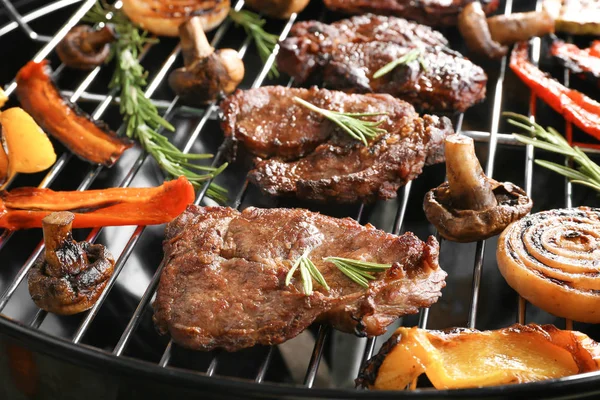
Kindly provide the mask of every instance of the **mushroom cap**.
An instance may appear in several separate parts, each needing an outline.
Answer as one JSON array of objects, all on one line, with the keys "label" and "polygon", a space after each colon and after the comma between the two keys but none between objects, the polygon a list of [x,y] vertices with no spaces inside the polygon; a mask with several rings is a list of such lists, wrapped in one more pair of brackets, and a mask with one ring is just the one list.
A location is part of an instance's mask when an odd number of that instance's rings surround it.
[{"label": "mushroom cap", "polygon": [[198,59],[188,66],[174,70],[169,76],[169,84],[171,88],[181,99],[182,103],[193,106],[200,106],[217,99],[220,94],[229,94],[234,91],[238,84],[243,79],[244,71],[243,62],[234,50],[224,49],[216,52],[204,58]]},{"label": "mushroom cap", "polygon": [[[93,27],[86,25],[79,25],[72,28],[56,47],[57,54],[62,62],[69,67],[84,70],[90,70],[101,64],[106,60],[110,53],[110,44],[106,43],[97,50],[92,49],[93,46],[89,46],[84,43],[87,35],[95,32]],[[108,25],[106,25],[99,31],[108,38],[116,39],[112,30]]]},{"label": "mushroom cap", "polygon": [[435,226],[442,237],[451,241],[466,243],[485,239],[499,234],[511,223],[523,217],[529,213],[532,207],[532,202],[523,189],[509,182],[500,183],[490,178],[493,192],[498,202],[497,206],[487,209],[478,211],[472,210],[460,210],[452,207],[448,181],[431,190],[426,194],[424,202],[424,209],[427,219]]},{"label": "mushroom cap", "polygon": [[75,274],[68,274],[61,276],[50,276],[46,270],[46,263],[43,254],[35,263],[28,277],[28,287],[32,299],[37,306],[49,312],[60,315],[70,315],[82,312],[92,307],[106,286],[114,268],[114,260],[111,254],[103,245],[82,242],[74,244],[80,252],[85,253],[87,264],[74,269],[82,271]]}]

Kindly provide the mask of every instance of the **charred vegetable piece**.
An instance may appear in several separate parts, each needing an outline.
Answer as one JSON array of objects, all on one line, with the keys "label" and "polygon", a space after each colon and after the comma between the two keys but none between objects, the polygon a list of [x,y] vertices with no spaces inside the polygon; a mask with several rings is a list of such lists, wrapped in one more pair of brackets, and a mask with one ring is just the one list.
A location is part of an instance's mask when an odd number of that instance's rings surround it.
[{"label": "charred vegetable piece", "polygon": [[230,9],[230,0],[123,0],[123,11],[132,21],[143,29],[160,36],[170,36],[174,37],[178,35],[178,27],[188,19],[194,16],[199,16],[203,29],[207,32],[217,27],[227,16]]},{"label": "charred vegetable piece", "polygon": [[6,95],[2,88],[0,86],[0,108],[3,107],[8,100],[8,96],[6,96]]},{"label": "charred vegetable piece", "polygon": [[473,140],[465,136],[457,134],[446,137],[445,142],[445,152],[448,181],[438,187],[431,190],[426,194],[424,202],[424,210],[428,220],[436,227],[441,235],[446,239],[459,242],[470,242],[485,239],[498,234],[512,222],[525,216],[531,209],[532,203],[523,190],[509,182],[500,183],[486,176],[483,171],[475,154]]},{"label": "charred vegetable piece", "polygon": [[578,331],[561,330],[552,325],[516,324],[507,328],[491,331],[480,331],[460,328],[443,331],[430,331],[417,328],[400,327],[382,347],[379,353],[366,363],[357,380],[357,385],[380,390],[402,390],[424,372],[436,389],[454,389],[529,382],[568,376],[600,369],[600,344]]},{"label": "charred vegetable piece", "polygon": [[0,115],[0,129],[3,144],[5,144],[8,151],[8,156],[2,148],[2,154],[0,154],[0,178],[5,177],[6,182],[9,182],[16,173],[34,173],[42,171],[53,165],[56,160],[56,156],[52,144],[46,135],[29,115],[22,109],[16,107],[3,111]]},{"label": "charred vegetable piece", "polygon": [[236,50],[230,49],[220,49],[216,51],[210,45],[203,30],[199,17],[193,17],[179,27],[183,57],[185,67],[174,70],[169,77],[169,83],[174,92],[181,97],[182,103],[199,106],[217,99],[220,94],[231,94],[244,77],[244,64]]},{"label": "charred vegetable piece", "polygon": [[582,74],[600,85],[600,40],[594,41],[590,47],[586,49],[581,49],[575,45],[564,42],[556,39],[552,44],[551,49],[551,54],[555,57],[567,68],[576,74]]},{"label": "charred vegetable piece", "polygon": [[554,32],[555,21],[548,12],[543,11],[541,12],[535,12],[515,13],[507,15],[500,15],[488,18],[487,21],[492,40],[504,45],[508,45],[527,40],[532,37],[545,35]]},{"label": "charred vegetable piece", "polygon": [[543,9],[550,13],[556,21],[556,31],[579,35],[596,35],[600,34],[600,3],[596,0],[543,0]]},{"label": "charred vegetable piece", "polygon": [[98,31],[87,25],[74,26],[56,47],[57,54],[62,62],[69,67],[85,70],[90,70],[101,64],[106,60],[110,53],[110,43],[117,39],[111,27],[106,25]]},{"label": "charred vegetable piece", "polygon": [[534,93],[568,121],[573,123],[582,130],[600,140],[600,104],[577,90],[567,88],[560,83],[543,72],[528,60],[528,44],[523,42],[516,46],[511,55],[510,66],[513,71]]},{"label": "charred vegetable piece", "polygon": [[507,53],[508,48],[499,44],[492,39],[485,14],[479,1],[474,1],[466,6],[461,12],[458,19],[458,27],[460,32],[466,43],[468,48],[475,53],[483,55],[493,59],[500,58]]},{"label": "charred vegetable piece", "polygon": [[555,315],[577,321],[592,323],[600,323],[600,293],[600,279],[597,274],[600,256],[600,209],[584,207],[579,208],[550,210],[530,215],[510,225],[502,234],[498,242],[497,253],[498,268],[510,286],[531,303]]},{"label": "charred vegetable piece", "polygon": [[28,278],[29,291],[32,299],[37,306],[49,312],[62,315],[70,315],[82,312],[92,307],[104,289],[114,269],[114,258],[103,245],[84,242],[75,242],[72,237],[71,229],[75,214],[68,212],[59,212],[51,214],[42,219],[45,248],[44,257],[37,260]]},{"label": "charred vegetable piece", "polygon": [[31,61],[22,68],[17,75],[17,94],[24,110],[28,112],[45,131],[61,142],[78,156],[90,162],[110,166],[114,164],[125,150],[134,144],[130,141],[119,137],[104,124],[93,121],[91,117],[63,98],[58,91],[51,79],[47,59],[39,63]]},{"label": "charred vegetable piece", "polygon": [[72,225],[76,228],[86,228],[106,226],[143,225],[162,224],[170,221],[184,211],[188,205],[194,201],[195,196],[193,187],[185,177],[179,179],[167,182],[161,186],[152,188],[116,188],[96,190],[64,192],[56,192],[49,189],[29,188],[18,188],[8,192],[0,192],[0,227],[13,230],[19,229],[38,228],[42,226],[42,219],[55,211],[82,210],[74,212],[75,219]]},{"label": "charred vegetable piece", "polygon": [[285,19],[289,18],[292,14],[301,12],[308,4],[310,0],[246,0],[245,5],[267,16],[276,18]]}]

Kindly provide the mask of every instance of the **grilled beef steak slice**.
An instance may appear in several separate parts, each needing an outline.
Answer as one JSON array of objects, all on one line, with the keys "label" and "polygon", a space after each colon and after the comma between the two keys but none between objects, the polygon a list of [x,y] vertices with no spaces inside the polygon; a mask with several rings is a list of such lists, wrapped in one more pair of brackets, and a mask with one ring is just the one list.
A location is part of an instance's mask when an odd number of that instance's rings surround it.
[{"label": "grilled beef steak slice", "polygon": [[340,203],[369,202],[379,199],[396,198],[398,188],[419,175],[427,161],[439,162],[443,161],[443,142],[446,135],[453,132],[450,120],[427,115],[422,118],[405,119],[406,125],[400,130],[400,134],[386,135],[368,148],[359,143],[352,146],[339,145],[331,142],[320,145],[314,152],[299,160],[288,162],[275,158],[259,162],[249,174],[249,179],[268,194],[282,196],[294,195],[298,198],[324,202],[329,200]]},{"label": "grilled beef steak slice", "polygon": [[[423,24],[434,26],[455,26],[459,15],[463,7],[475,0],[365,0],[324,0],[326,6],[332,10],[343,12],[349,14],[361,14],[369,12],[386,15],[392,15],[405,18],[416,21]],[[499,4],[499,0],[481,0],[482,6],[487,15],[496,10]]]},{"label": "grilled beef steak slice", "polygon": [[[378,198],[394,198],[398,188],[421,173],[423,166],[444,161],[444,137],[453,132],[450,121],[446,118],[427,116],[419,117],[410,104],[386,94],[352,94],[315,88],[308,89],[276,87],[263,87],[244,91],[238,91],[221,104],[224,117],[222,124],[226,137],[235,143],[241,142],[248,151],[260,157],[276,156],[268,160],[258,160],[255,168],[248,177],[265,192],[272,195],[294,195],[300,198],[321,201],[332,200],[338,202],[372,201]],[[382,112],[387,114],[369,117],[372,121],[383,121],[379,126],[388,132],[369,141],[369,147],[354,139],[332,122],[292,100],[295,95],[323,109],[347,112]]]},{"label": "grilled beef steak slice", "polygon": [[[483,70],[460,54],[449,49],[442,35],[426,27],[414,24],[398,18],[367,16],[338,22],[331,25],[314,22],[300,23],[300,27],[292,30],[290,37],[282,42],[277,60],[280,70],[287,73],[300,83],[314,83],[349,92],[377,92],[388,93],[410,102],[419,110],[442,112],[462,112],[485,98],[487,76]],[[415,60],[398,66],[392,71],[377,79],[373,79],[373,74],[385,65],[418,48],[421,54]],[[399,28],[382,33],[375,29],[363,29],[361,34],[344,32],[344,30],[371,25],[356,23],[356,21],[385,19],[389,25]]]},{"label": "grilled beef steak slice", "polygon": [[442,34],[426,26],[422,25],[399,18],[374,15],[358,16],[328,24],[317,21],[305,21],[294,24],[287,39],[282,42],[277,61],[279,69],[294,77],[298,83],[303,83],[311,76],[320,74],[320,69],[327,64],[331,52],[339,45],[349,43],[365,43],[375,41],[396,43],[403,46],[426,47],[448,46],[448,41]]},{"label": "grilled beef steak slice", "polygon": [[378,79],[373,79],[373,74],[389,63],[407,54],[415,48],[401,46],[393,43],[372,42],[366,43],[340,45],[331,53],[331,57],[323,72],[323,81],[328,87],[351,92],[371,92],[388,93],[410,103],[419,110],[446,112],[463,112],[485,98],[487,77],[483,69],[457,53],[446,48],[429,49],[416,59],[400,66]]},{"label": "grilled beef steak slice", "polygon": [[[338,219],[299,209],[266,209],[248,208],[241,212],[230,208],[189,206],[185,212],[167,226],[164,245],[166,265],[161,277],[154,307],[154,321],[160,333],[169,333],[176,343],[192,349],[207,350],[218,348],[233,351],[258,344],[273,345],[293,338],[315,321],[327,322],[341,330],[369,336],[383,334],[387,326],[400,316],[417,312],[420,307],[427,307],[437,301],[445,284],[446,273],[438,266],[438,242],[431,236],[425,244],[411,233],[397,236],[378,230],[370,225],[362,226],[352,219]],[[322,261],[329,255],[392,264],[392,268],[377,274],[367,290],[349,279],[332,264]],[[315,282],[312,295],[303,294],[299,270],[293,277],[289,286],[285,285],[286,276],[293,262],[310,248],[310,257],[330,287],[329,292]]]}]

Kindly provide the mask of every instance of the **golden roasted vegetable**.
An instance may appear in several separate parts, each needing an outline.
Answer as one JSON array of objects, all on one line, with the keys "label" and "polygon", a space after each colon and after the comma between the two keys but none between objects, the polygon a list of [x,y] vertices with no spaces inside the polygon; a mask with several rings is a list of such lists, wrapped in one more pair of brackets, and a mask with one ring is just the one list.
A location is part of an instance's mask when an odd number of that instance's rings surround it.
[{"label": "golden roasted vegetable", "polygon": [[499,269],[508,284],[527,300],[538,307],[557,316],[588,323],[600,323],[600,278],[598,274],[598,261],[600,257],[599,235],[600,229],[600,209],[584,207],[550,210],[530,215],[508,226],[498,240],[497,259]]},{"label": "golden roasted vegetable", "polygon": [[600,2],[592,0],[544,0],[543,7],[555,20],[555,27],[556,31],[579,35],[596,35],[600,34]]},{"label": "golden roasted vegetable", "polygon": [[600,369],[600,345],[581,332],[560,330],[552,325],[522,325],[516,324],[510,327],[493,331],[480,331],[468,329],[457,329],[446,331],[429,331],[417,328],[400,327],[384,345],[379,354],[372,358],[363,369],[356,384],[372,389],[391,390],[402,390],[424,372],[436,389],[446,389],[478,387],[536,381],[555,378],[593,371]]},{"label": "golden roasted vegetable", "polygon": [[0,156],[0,180],[6,177],[5,182],[9,182],[15,173],[34,173],[42,171],[53,165],[56,160],[56,156],[52,144],[46,135],[33,119],[22,108],[15,107],[4,111],[0,115],[0,124],[2,136],[2,141],[8,152],[8,158],[2,149]]},{"label": "golden roasted vegetable", "polygon": [[4,106],[4,105],[8,100],[8,98],[2,88],[0,86],[0,108]]}]

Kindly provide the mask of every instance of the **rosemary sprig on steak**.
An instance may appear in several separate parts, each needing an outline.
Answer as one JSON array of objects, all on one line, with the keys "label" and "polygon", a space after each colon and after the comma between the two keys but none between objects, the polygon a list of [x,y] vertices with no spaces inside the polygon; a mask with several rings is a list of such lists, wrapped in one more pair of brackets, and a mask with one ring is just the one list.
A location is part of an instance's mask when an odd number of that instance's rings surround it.
[{"label": "rosemary sprig on steak", "polygon": [[514,113],[505,112],[504,115],[509,117],[508,122],[530,132],[533,137],[517,134],[512,135],[520,142],[527,144],[556,153],[562,154],[571,158],[578,167],[572,168],[559,164],[543,160],[535,160],[536,164],[560,174],[568,178],[571,183],[584,185],[600,192],[600,166],[592,161],[580,148],[571,146],[563,136],[552,127],[545,129],[538,124],[529,120],[526,116]]},{"label": "rosemary sprig on steak", "polygon": [[387,64],[378,70],[373,74],[373,79],[377,79],[387,74],[393,70],[398,66],[407,64],[417,59],[422,69],[425,71],[427,70],[426,66],[424,62],[422,49],[416,48],[403,55],[403,56]]},{"label": "rosemary sprig on steak", "polygon": [[390,268],[393,264],[383,264],[368,262],[352,259],[337,257],[327,257],[323,261],[331,262],[343,273],[354,282],[365,288],[368,288],[368,280],[375,280],[376,278],[371,274],[375,272],[381,272]]},{"label": "rosemary sprig on steak", "polygon": [[368,146],[367,138],[372,139],[382,134],[388,133],[385,129],[379,127],[384,121],[383,119],[376,121],[366,121],[359,118],[363,117],[387,115],[387,112],[361,113],[343,113],[320,108],[298,97],[294,97],[293,101],[323,116],[336,124],[352,137],[360,141],[366,146]]},{"label": "rosemary sprig on steak", "polygon": [[303,290],[305,295],[311,295],[313,290],[312,278],[316,281],[328,291],[331,290],[330,289],[321,273],[314,264],[308,257],[309,249],[307,249],[302,256],[298,258],[286,276],[285,285],[290,285],[291,279],[298,267],[300,267],[300,271],[303,284]]}]

